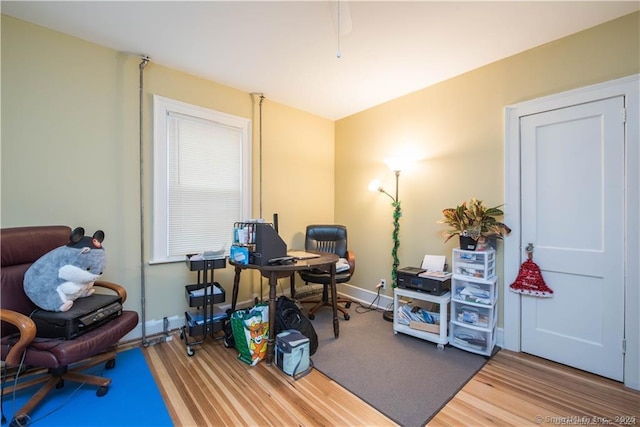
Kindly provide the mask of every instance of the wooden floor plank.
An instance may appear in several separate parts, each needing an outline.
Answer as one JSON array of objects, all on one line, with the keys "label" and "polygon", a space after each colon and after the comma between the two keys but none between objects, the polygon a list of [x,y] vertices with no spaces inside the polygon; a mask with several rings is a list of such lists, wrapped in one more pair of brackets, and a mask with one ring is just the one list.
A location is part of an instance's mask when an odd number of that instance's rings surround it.
[{"label": "wooden floor plank", "polygon": [[[225,348],[221,341],[209,340],[197,347],[194,357],[187,356],[184,343],[176,335],[172,340],[143,349],[175,426],[398,426],[395,422],[315,369],[298,381],[264,362],[252,367],[238,360],[236,352]],[[428,426],[523,426],[572,424],[593,425],[601,417],[611,425],[627,426],[640,424],[640,392],[626,388],[623,384],[526,354],[501,350],[429,421]]]},{"label": "wooden floor plank", "polygon": [[234,351],[225,348],[220,341],[211,340],[198,347],[193,357],[187,356],[184,343],[176,337],[170,341],[143,349],[158,384],[175,426],[341,426],[359,425],[376,426],[398,426],[393,421],[315,369],[301,379],[296,380],[264,362],[252,367],[238,360]]},{"label": "wooden floor plank", "polygon": [[[583,425],[640,425],[640,392],[627,388],[623,384],[582,371],[526,354],[500,350],[430,422],[428,426],[460,425],[459,419],[470,414],[491,414],[492,425],[558,425],[562,424]],[[474,423],[472,419],[467,418],[463,420]]]}]

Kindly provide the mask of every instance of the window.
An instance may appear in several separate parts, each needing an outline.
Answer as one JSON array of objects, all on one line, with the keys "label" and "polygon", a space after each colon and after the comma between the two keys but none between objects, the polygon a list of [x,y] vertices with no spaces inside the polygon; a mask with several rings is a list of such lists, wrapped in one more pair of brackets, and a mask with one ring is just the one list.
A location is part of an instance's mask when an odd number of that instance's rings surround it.
[{"label": "window", "polygon": [[184,261],[186,254],[197,253],[207,250],[218,250],[224,247],[228,253],[232,241],[233,223],[248,218],[250,211],[250,120],[154,95],[154,169],[153,248],[152,263]]}]

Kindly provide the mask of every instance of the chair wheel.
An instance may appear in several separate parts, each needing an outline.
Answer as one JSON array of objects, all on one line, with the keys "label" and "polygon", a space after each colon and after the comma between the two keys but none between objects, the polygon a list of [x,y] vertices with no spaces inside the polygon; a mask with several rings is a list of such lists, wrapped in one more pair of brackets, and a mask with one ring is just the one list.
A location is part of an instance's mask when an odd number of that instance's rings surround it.
[{"label": "chair wheel", "polygon": [[101,397],[107,394],[109,389],[107,386],[102,386],[98,388],[96,392],[96,396]]},{"label": "chair wheel", "polygon": [[186,351],[187,355],[190,357],[191,357],[195,354],[195,350],[190,346],[187,346]]},{"label": "chair wheel", "polygon": [[346,308],[350,308],[351,304],[351,302],[347,302],[345,305]]},{"label": "chair wheel", "polygon": [[27,426],[29,422],[30,421],[28,416],[24,414],[22,414],[15,417],[13,418],[10,424],[10,427],[20,427]]},{"label": "chair wheel", "polygon": [[105,368],[109,370],[115,368],[116,364],[116,360],[114,359],[109,359],[105,364]]},{"label": "chair wheel", "polygon": [[312,320],[315,318],[315,315],[311,314],[309,314],[308,317],[311,321]]},{"label": "chair wheel", "polygon": [[344,318],[347,322],[350,318],[350,315],[348,314],[344,314]]},{"label": "chair wheel", "polygon": [[65,381],[64,383],[64,379],[60,379],[56,384],[56,389],[60,389],[64,387]]}]

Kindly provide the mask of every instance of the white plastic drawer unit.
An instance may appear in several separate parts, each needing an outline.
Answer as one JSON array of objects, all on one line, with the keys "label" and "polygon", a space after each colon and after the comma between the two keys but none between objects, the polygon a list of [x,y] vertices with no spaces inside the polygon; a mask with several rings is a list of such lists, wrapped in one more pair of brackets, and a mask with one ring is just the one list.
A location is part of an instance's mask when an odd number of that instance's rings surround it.
[{"label": "white plastic drawer unit", "polygon": [[452,305],[452,311],[451,320],[463,325],[475,326],[485,328],[492,328],[495,326],[497,318],[497,310],[492,310],[492,308],[472,305],[457,302]]},{"label": "white plastic drawer unit", "polygon": [[[497,276],[489,280],[470,280],[454,275],[452,278],[452,300],[466,303],[470,305],[490,307],[494,306],[498,298],[497,285]],[[457,318],[453,317],[453,321]]]},{"label": "white plastic drawer unit", "polygon": [[486,251],[472,251],[457,249],[453,249],[453,273],[456,274],[485,280],[494,277],[496,274],[495,261],[495,250],[491,249]]},{"label": "white plastic drawer unit", "polygon": [[452,322],[451,321],[449,343],[454,346],[464,350],[480,354],[487,355],[491,354],[495,345],[496,336],[495,335],[495,328],[488,330],[483,329],[470,326],[468,327]]}]

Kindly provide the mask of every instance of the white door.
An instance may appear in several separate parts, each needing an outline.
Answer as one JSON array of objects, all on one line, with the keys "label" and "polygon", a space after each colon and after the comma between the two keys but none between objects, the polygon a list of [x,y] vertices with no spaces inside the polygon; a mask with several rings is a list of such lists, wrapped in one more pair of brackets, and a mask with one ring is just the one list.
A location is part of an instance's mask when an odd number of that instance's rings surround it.
[{"label": "white door", "polygon": [[[522,246],[533,243],[533,260],[540,268],[547,286],[555,292],[552,298],[521,296],[521,345],[522,351],[620,381],[623,377],[624,297],[624,220],[625,196],[623,96],[602,100],[532,115],[521,118],[521,194]],[[527,257],[523,251],[522,262]]]}]

